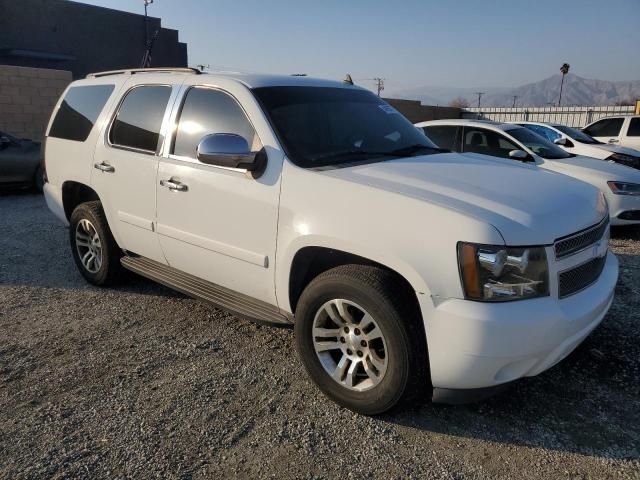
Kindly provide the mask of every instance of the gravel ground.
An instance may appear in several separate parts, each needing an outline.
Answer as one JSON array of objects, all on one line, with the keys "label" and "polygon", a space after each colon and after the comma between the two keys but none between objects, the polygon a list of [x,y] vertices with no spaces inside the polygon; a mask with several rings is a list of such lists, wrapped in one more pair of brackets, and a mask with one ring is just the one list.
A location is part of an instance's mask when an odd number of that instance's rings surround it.
[{"label": "gravel ground", "polygon": [[564,362],[538,377],[526,379],[499,396],[479,404],[452,407],[428,404],[376,418],[361,417],[330,402],[309,382],[294,352],[292,330],[255,325],[137,277],[120,288],[100,289],[87,285],[76,270],[67,246],[67,232],[48,211],[41,196],[26,193],[0,195],[0,475],[4,478],[210,478],[339,478],[640,478],[640,229],[615,232],[611,245],[621,261],[621,277],[614,305],[601,326]]}]

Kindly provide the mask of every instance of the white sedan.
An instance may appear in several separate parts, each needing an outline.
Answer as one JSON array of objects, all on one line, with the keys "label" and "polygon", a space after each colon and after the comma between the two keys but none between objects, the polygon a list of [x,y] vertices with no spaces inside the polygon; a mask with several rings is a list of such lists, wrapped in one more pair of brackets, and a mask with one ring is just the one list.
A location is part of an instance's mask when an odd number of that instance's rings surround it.
[{"label": "white sedan", "polygon": [[[617,225],[640,224],[640,171],[625,166],[588,157],[570,154],[545,138],[519,125],[481,120],[450,119],[417,123],[416,127],[421,128],[428,137],[441,148],[463,153],[480,154],[503,158],[507,161],[531,162],[541,168],[567,175],[598,187],[604,194],[608,202],[611,224]],[[540,201],[544,201],[545,192],[540,192]]]},{"label": "white sedan", "polygon": [[640,151],[632,148],[622,147],[617,145],[604,143],[577,129],[559,124],[555,123],[531,122],[516,122],[516,123],[546,138],[570,153],[616,162],[633,168],[640,169]]}]

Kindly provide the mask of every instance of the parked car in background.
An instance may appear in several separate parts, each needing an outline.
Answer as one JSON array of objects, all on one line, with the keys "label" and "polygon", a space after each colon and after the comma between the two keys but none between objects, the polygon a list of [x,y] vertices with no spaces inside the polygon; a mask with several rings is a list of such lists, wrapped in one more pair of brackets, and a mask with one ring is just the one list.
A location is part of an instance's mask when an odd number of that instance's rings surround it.
[{"label": "parked car in background", "polygon": [[620,115],[600,119],[584,127],[583,131],[592,137],[599,141],[640,150],[640,115]]},{"label": "parked car in background", "polygon": [[[567,175],[591,184],[600,189],[607,199],[612,225],[640,224],[640,171],[625,166],[588,157],[570,154],[545,138],[519,125],[480,120],[459,120],[453,119],[422,122],[417,124],[434,143],[443,148],[458,152],[483,154],[521,162],[530,162],[542,168]],[[540,191],[541,202],[549,192]]]},{"label": "parked car in background", "polygon": [[28,139],[19,139],[7,133],[0,131],[0,185],[7,186],[26,187],[31,186],[35,187],[38,191],[42,191],[44,182],[43,175],[43,171],[41,167],[41,144]]},{"label": "parked car in background", "polygon": [[636,169],[640,169],[640,151],[634,149],[613,144],[604,143],[595,139],[581,130],[555,123],[531,122],[515,122],[515,123],[528,129],[554,143],[569,153],[610,161],[631,167]]},{"label": "parked car in background", "polygon": [[371,92],[353,84],[295,76],[208,74],[184,69],[107,72],[71,83],[56,107],[48,128],[45,155],[48,181],[45,185],[46,204],[69,227],[70,252],[81,274],[92,284],[103,285],[119,281],[122,267],[251,319],[294,325],[297,351],[310,377],[322,391],[339,404],[365,414],[383,413],[401,400],[424,394],[448,403],[481,398],[522,377],[537,375],[561,361],[600,323],[611,304],[617,278],[618,260],[608,251],[609,219],[603,194],[590,185],[531,166],[484,157],[470,158],[438,149],[399,112]]}]

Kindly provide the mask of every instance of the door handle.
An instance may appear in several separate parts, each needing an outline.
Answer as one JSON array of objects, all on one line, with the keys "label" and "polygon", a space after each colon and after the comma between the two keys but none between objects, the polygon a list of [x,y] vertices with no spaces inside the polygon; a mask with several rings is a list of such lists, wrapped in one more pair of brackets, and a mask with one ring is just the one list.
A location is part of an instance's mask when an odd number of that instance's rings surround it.
[{"label": "door handle", "polygon": [[184,192],[188,191],[188,186],[184,184],[177,181],[171,180],[161,180],[159,185],[166,187],[170,190],[173,191]]},{"label": "door handle", "polygon": [[114,173],[116,169],[112,166],[103,162],[99,163],[95,163],[93,167],[101,171],[109,173]]}]

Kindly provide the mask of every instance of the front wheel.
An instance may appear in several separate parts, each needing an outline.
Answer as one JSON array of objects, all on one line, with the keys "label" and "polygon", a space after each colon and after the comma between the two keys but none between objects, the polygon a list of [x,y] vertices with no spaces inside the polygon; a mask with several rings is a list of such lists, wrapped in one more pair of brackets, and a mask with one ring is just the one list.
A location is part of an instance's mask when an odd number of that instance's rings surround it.
[{"label": "front wheel", "polygon": [[114,284],[122,277],[123,269],[120,263],[122,252],[115,241],[110,230],[100,201],[92,201],[81,204],[75,208],[71,216],[69,231],[71,248],[74,260],[80,272],[89,283],[100,286]]},{"label": "front wheel", "polygon": [[423,330],[419,321],[419,315],[409,294],[398,285],[398,279],[390,272],[373,266],[347,265],[332,269],[320,275],[309,284],[301,296],[296,311],[295,333],[297,349],[304,365],[313,380],[324,393],[337,403],[359,413],[370,415],[383,413],[428,384],[427,373],[426,347]]}]

